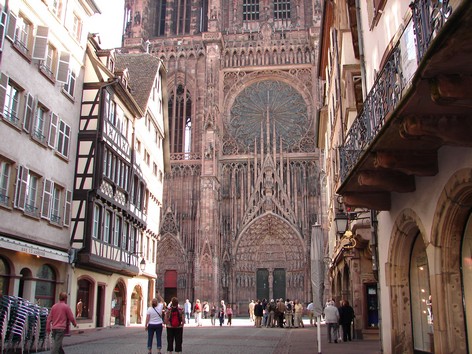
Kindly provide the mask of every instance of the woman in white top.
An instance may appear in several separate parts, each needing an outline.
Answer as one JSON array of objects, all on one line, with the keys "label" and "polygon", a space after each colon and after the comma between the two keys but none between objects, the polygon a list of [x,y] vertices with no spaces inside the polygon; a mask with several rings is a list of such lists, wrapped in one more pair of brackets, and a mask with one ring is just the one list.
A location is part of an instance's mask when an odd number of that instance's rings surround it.
[{"label": "woman in white top", "polygon": [[152,353],[152,345],[154,334],[156,332],[157,352],[161,353],[162,342],[161,338],[163,329],[163,316],[164,318],[163,310],[164,306],[162,297],[159,295],[156,296],[159,297],[152,300],[152,306],[148,308],[146,318],[145,330],[147,330],[148,334],[148,338],[147,345],[149,353]]}]

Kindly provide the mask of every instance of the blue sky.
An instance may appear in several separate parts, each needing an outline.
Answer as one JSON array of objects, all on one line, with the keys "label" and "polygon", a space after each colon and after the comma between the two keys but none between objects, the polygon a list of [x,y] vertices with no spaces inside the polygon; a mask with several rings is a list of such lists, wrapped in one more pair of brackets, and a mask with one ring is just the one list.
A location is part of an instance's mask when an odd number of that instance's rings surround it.
[{"label": "blue sky", "polygon": [[101,47],[104,49],[119,47],[121,47],[121,37],[123,25],[124,0],[95,0],[95,2],[101,11],[101,15],[94,15],[91,20],[90,28],[90,32],[94,33],[98,32],[100,35]]}]

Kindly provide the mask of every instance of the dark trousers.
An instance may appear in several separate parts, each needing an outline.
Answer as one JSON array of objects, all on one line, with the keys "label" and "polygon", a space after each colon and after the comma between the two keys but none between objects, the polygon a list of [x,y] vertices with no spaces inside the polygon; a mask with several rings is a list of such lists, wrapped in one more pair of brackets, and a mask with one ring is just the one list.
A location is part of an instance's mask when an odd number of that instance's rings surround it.
[{"label": "dark trousers", "polygon": [[353,340],[352,339],[351,336],[351,323],[347,324],[342,324],[343,336],[343,340],[344,342]]},{"label": "dark trousers", "polygon": [[154,333],[156,334],[157,348],[161,350],[162,345],[161,340],[163,328],[163,324],[149,324],[148,327],[148,337],[147,346],[149,350],[151,350],[153,341]]},{"label": "dark trousers", "polygon": [[64,351],[62,345],[65,332],[65,330],[61,330],[53,329],[52,332],[52,336],[53,342],[52,346],[51,351],[52,354],[64,354]]},{"label": "dark trousers", "polygon": [[174,351],[174,340],[175,342],[175,352],[182,352],[183,331],[183,327],[171,328],[173,327],[167,327],[167,341],[168,345],[167,347],[167,351],[170,352]]}]

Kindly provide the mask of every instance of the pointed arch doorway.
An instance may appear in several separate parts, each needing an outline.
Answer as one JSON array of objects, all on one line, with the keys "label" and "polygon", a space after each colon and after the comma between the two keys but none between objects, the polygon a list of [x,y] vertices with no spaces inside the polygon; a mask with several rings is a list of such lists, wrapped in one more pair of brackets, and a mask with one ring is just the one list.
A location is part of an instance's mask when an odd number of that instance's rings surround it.
[{"label": "pointed arch doorway", "polygon": [[282,298],[305,299],[308,295],[305,284],[308,268],[304,257],[305,253],[305,247],[298,231],[294,228],[284,219],[273,213],[266,213],[255,220],[246,228],[242,232],[235,247],[235,261],[234,274],[235,279],[234,300],[243,302],[254,297],[261,299]]}]

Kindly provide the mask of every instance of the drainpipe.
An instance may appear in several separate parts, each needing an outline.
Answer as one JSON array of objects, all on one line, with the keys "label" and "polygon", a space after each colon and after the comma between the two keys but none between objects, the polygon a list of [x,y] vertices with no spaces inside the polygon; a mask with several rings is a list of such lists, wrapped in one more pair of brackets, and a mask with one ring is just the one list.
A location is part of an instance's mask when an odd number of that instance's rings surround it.
[{"label": "drainpipe", "polygon": [[356,16],[358,35],[359,52],[360,60],[361,75],[362,85],[362,90],[364,101],[367,95],[366,72],[365,62],[364,49],[363,33],[360,6],[360,0],[355,0],[356,12]]}]

